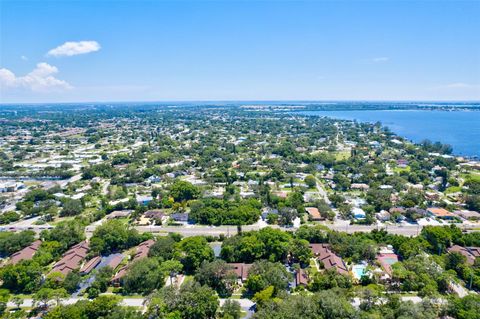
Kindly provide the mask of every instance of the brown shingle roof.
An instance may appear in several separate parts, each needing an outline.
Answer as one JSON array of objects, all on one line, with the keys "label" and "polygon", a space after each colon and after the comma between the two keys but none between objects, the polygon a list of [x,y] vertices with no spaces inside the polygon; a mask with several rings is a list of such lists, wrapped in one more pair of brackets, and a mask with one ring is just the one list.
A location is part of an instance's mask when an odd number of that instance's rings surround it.
[{"label": "brown shingle roof", "polygon": [[453,252],[458,253],[466,257],[467,261],[468,264],[473,265],[475,261],[476,257],[476,256],[471,253],[467,248],[459,246],[460,245],[454,245],[448,249],[448,252],[453,253]]},{"label": "brown shingle roof", "polygon": [[344,262],[340,257],[335,254],[330,250],[330,246],[327,244],[309,244],[310,248],[315,256],[317,256],[318,260],[322,262],[326,270],[334,268],[338,272],[342,274],[347,274],[348,270]]},{"label": "brown shingle roof", "polygon": [[78,268],[83,260],[87,255],[89,248],[88,242],[84,241],[70,248],[63,256],[53,267],[51,272],[60,272],[65,275],[66,275],[73,270]]},{"label": "brown shingle roof", "polygon": [[154,240],[150,239],[138,245],[136,249],[136,252],[131,262],[120,269],[117,273],[112,280],[113,281],[119,282],[121,278],[123,278],[127,272],[128,270],[129,265],[133,262],[140,259],[147,257],[149,252],[150,248],[155,242]]},{"label": "brown shingle roof", "polygon": [[243,281],[247,279],[249,270],[251,268],[252,264],[238,263],[228,263],[228,265],[232,267],[232,269],[236,274],[238,279],[240,279]]},{"label": "brown shingle roof", "polygon": [[28,246],[10,256],[9,264],[13,264],[14,265],[23,260],[28,260],[32,259],[41,244],[41,240],[36,240]]},{"label": "brown shingle roof", "polygon": [[119,266],[122,261],[124,256],[122,255],[118,255],[116,256],[110,260],[110,262],[106,265],[112,268],[114,270]]},{"label": "brown shingle roof", "polygon": [[309,280],[308,275],[304,269],[299,269],[296,273],[296,278],[295,276],[297,286],[300,285],[306,286],[308,284]]},{"label": "brown shingle roof", "polygon": [[90,273],[100,262],[101,261],[101,257],[100,256],[96,256],[91,259],[83,265],[80,271],[81,273],[86,274]]}]

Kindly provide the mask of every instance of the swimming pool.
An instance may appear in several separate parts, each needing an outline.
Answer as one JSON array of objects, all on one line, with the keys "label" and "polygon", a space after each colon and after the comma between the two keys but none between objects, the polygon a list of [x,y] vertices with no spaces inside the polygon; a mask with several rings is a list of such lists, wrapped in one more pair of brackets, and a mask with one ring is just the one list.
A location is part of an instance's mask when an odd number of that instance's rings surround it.
[{"label": "swimming pool", "polygon": [[398,262],[398,259],[393,257],[385,257],[381,259],[383,260],[381,261],[383,261],[388,264],[391,265],[392,265],[397,262]]},{"label": "swimming pool", "polygon": [[360,280],[363,275],[366,274],[366,265],[361,264],[357,264],[352,266],[352,272],[355,279]]}]

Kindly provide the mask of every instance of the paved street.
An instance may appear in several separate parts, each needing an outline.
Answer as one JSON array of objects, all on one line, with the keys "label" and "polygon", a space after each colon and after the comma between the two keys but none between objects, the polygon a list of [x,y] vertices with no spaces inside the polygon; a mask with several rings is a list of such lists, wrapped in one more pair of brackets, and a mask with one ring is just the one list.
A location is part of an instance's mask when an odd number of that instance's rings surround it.
[{"label": "paved street", "polygon": [[[222,234],[226,236],[236,235],[237,231],[237,226],[215,226],[193,225],[188,225],[186,226],[136,226],[135,228],[140,232],[149,232],[158,234],[174,232],[187,236],[208,235],[217,236]],[[337,221],[333,224],[324,224],[324,226],[334,230],[350,233],[359,232],[369,232],[375,229],[384,229],[389,233],[408,236],[417,236],[421,231],[424,226],[412,224],[382,225],[351,225],[347,222],[343,221]],[[259,230],[267,226],[266,224],[242,225],[242,231]],[[458,225],[459,227],[468,231],[473,231],[475,226],[471,225]],[[269,227],[280,229],[287,231],[292,231],[296,229],[290,228],[280,227],[276,225],[270,225]],[[95,229],[97,225],[91,225],[86,228],[86,233],[92,233]]]}]

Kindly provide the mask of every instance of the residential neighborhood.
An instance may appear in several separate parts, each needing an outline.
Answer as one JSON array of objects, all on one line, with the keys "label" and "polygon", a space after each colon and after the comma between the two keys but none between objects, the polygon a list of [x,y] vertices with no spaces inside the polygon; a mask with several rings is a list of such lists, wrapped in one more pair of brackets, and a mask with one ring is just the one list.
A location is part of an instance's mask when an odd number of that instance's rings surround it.
[{"label": "residential neighborhood", "polygon": [[[203,313],[180,318],[221,318],[227,306],[235,308],[238,318],[268,318],[266,312],[279,313],[294,309],[299,302],[317,304],[317,298],[342,303],[334,308],[345,313],[337,318],[402,318],[397,315],[408,308],[413,314],[406,318],[439,318],[444,315],[460,318],[455,307],[469,307],[463,303],[477,302],[480,288],[480,269],[476,260],[480,253],[480,163],[475,159],[452,155],[448,145],[428,141],[413,143],[379,125],[320,117],[307,117],[297,113],[247,108],[191,105],[179,108],[133,107],[127,111],[100,106],[83,115],[73,107],[47,113],[34,108],[2,114],[0,141],[0,251],[1,257],[0,284],[5,293],[3,312],[20,317],[66,318],[70,308],[84,300],[111,304],[122,311],[118,318],[163,318],[188,304],[191,295],[203,304]],[[75,111],[75,121],[68,116]]]}]

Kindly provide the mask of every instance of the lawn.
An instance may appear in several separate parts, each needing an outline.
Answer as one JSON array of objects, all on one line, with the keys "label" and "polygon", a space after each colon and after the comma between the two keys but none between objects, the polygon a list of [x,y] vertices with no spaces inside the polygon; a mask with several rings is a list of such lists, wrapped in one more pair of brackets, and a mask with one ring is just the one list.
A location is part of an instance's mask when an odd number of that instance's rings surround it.
[{"label": "lawn", "polygon": [[338,161],[345,160],[351,157],[351,152],[349,151],[337,151],[339,152],[335,152],[335,160]]},{"label": "lawn", "polygon": [[465,180],[465,181],[469,180],[480,181],[480,173],[477,173],[473,172],[471,173],[465,174],[461,174],[461,178],[462,176]]},{"label": "lawn", "polygon": [[316,274],[318,271],[318,270],[315,260],[312,258],[311,257],[309,264],[309,270],[312,275]]},{"label": "lawn", "polygon": [[459,186],[450,186],[452,187],[448,187],[445,191],[446,194],[449,194],[459,192],[461,191],[461,187]]},{"label": "lawn", "polygon": [[398,166],[393,168],[393,171],[399,174],[403,172],[410,172],[411,170],[410,166],[402,167],[398,167]]}]

